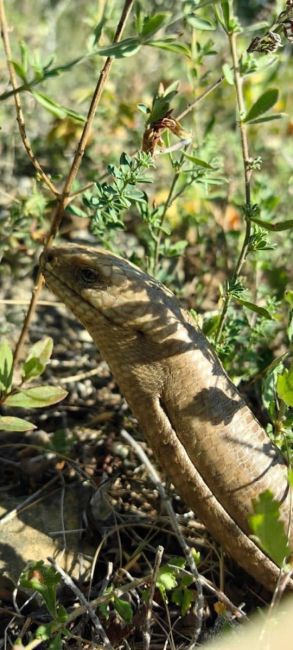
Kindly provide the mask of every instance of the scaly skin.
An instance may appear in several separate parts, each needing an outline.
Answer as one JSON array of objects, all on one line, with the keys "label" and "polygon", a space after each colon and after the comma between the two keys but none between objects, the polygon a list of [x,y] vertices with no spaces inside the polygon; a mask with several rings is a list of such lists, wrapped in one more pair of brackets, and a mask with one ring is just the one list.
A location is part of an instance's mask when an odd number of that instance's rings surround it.
[{"label": "scaly skin", "polygon": [[41,259],[41,267],[49,287],[73,312],[88,330],[111,369],[114,376],[164,470],[183,498],[195,511],[226,551],[245,569],[270,590],[274,589],[280,570],[249,537],[247,518],[252,511],[252,500],[268,488],[280,503],[281,516],[288,532],[290,546],[293,550],[293,537],[290,524],[292,508],[287,476],[287,466],[279,451],[271,442],[227,376],[207,340],[170,291],[132,264],[106,251],[77,246],[51,248]]}]

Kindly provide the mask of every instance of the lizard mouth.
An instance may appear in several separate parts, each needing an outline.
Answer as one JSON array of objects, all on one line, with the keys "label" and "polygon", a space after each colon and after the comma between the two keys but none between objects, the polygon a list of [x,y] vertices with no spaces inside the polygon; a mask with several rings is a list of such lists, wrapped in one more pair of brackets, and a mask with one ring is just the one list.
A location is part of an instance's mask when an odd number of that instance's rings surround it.
[{"label": "lizard mouth", "polygon": [[[80,292],[76,291],[66,280],[58,270],[54,266],[54,262],[56,261],[56,257],[53,252],[49,251],[47,253],[42,253],[40,260],[40,267],[45,279],[46,283],[53,293],[54,293],[66,304],[68,304],[68,297],[71,296],[70,304],[68,306],[73,309],[72,301],[74,301],[74,307],[80,306],[78,310],[79,314],[85,307],[90,308],[90,303],[84,299]],[[75,308],[74,311],[78,311]]]},{"label": "lizard mouth", "polygon": [[[62,273],[62,270],[58,264],[58,257],[52,249],[40,256],[40,267],[48,287],[76,316],[84,325],[89,331],[97,321],[97,319],[102,318],[107,321],[109,320],[98,304],[92,305],[90,301],[82,295],[82,291],[75,289],[72,282],[67,281],[66,274]],[[72,270],[71,281],[73,277],[73,272]]]}]

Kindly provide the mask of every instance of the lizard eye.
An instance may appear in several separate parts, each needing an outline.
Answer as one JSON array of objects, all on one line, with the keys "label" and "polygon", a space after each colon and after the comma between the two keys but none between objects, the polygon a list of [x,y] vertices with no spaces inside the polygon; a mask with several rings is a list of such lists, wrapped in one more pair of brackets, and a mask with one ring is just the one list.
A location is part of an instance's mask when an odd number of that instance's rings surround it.
[{"label": "lizard eye", "polygon": [[80,277],[84,283],[90,285],[95,283],[100,280],[100,276],[99,272],[89,267],[83,267],[80,271]]}]

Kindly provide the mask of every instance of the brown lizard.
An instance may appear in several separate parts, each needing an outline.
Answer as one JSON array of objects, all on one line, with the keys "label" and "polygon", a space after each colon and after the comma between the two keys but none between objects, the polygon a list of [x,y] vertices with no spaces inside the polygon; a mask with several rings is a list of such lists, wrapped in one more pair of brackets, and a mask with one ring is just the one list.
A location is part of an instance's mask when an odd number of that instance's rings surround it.
[{"label": "brown lizard", "polygon": [[275,588],[280,571],[276,565],[249,535],[248,517],[252,510],[252,500],[268,488],[280,503],[281,517],[288,531],[289,545],[293,551],[293,536],[290,525],[292,510],[291,495],[287,477],[287,465],[276,446],[272,443],[226,374],[206,338],[191,317],[184,311],[172,293],[153,278],[135,266],[107,250],[74,246],[51,248],[41,258],[41,267],[48,286],[68,306],[87,329],[107,362],[128,403],[140,425],[161,466],[187,504],[191,507],[222,546],[244,569],[271,591]]}]

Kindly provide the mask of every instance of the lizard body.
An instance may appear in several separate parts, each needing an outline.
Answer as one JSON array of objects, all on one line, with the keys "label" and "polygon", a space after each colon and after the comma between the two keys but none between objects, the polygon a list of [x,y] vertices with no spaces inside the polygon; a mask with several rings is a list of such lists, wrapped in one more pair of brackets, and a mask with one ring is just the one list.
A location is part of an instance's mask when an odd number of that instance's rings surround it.
[{"label": "lizard body", "polygon": [[[69,246],[62,248],[51,248],[41,259],[41,264],[48,286],[68,306],[87,329],[104,357],[161,465],[185,501],[195,511],[222,546],[237,562],[270,590],[274,590],[280,570],[249,536],[248,517],[252,510],[252,499],[269,488],[280,504],[281,517],[289,532],[292,508],[287,476],[287,466],[277,447],[272,443],[226,374],[206,338],[170,291],[150,276],[123,259],[107,251],[79,246]],[[293,533],[289,537],[289,545],[293,550]]]}]

